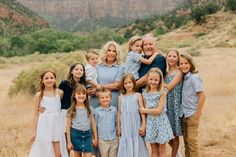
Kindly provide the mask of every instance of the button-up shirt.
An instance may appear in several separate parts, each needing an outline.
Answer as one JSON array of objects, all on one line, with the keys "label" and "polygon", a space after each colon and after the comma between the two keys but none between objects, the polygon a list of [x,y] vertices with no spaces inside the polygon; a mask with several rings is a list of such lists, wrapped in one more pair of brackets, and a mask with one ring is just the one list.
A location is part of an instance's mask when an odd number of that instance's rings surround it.
[{"label": "button-up shirt", "polygon": [[116,125],[117,113],[117,109],[115,107],[111,106],[108,108],[107,109],[100,106],[99,107],[95,109],[95,118],[97,126],[98,134],[98,138],[101,140],[114,140],[116,137]]},{"label": "button-up shirt", "polygon": [[203,92],[203,85],[202,81],[197,74],[194,74],[190,72],[184,76],[184,80],[182,90],[182,105],[185,119],[186,118],[191,116],[197,111],[198,103],[198,98],[197,93],[199,92]]}]

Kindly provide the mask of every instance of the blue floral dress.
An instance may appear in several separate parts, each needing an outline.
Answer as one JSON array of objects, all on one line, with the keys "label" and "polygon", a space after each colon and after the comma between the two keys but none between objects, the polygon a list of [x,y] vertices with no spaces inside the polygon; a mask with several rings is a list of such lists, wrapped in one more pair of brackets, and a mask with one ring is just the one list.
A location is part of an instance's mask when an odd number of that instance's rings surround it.
[{"label": "blue floral dress", "polygon": [[[174,135],[179,136],[183,135],[182,134],[181,122],[181,118],[183,115],[183,110],[181,104],[181,96],[182,82],[180,82],[168,93],[167,98],[167,115],[169,119]],[[167,83],[167,84],[171,82],[175,76],[177,72],[177,71],[173,74],[165,77],[165,83]]]},{"label": "blue floral dress", "polygon": [[[147,114],[146,123],[146,134],[145,138],[146,142],[153,143],[164,144],[174,138],[172,130],[170,124],[169,120],[166,114],[166,106],[165,104],[163,110],[159,115],[155,115]],[[150,109],[153,108],[157,108],[160,97],[160,93],[159,92],[151,93],[146,92],[146,90],[145,89],[142,93],[143,96],[146,103],[146,108]]]}]

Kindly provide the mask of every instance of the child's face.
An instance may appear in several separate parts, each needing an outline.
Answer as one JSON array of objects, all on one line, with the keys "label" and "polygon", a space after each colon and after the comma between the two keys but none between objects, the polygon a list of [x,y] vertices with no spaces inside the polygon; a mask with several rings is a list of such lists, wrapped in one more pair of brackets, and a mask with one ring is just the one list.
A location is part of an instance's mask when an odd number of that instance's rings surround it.
[{"label": "child's face", "polygon": [[160,78],[161,78],[159,74],[160,73],[152,72],[150,74],[149,72],[148,79],[148,83],[151,88],[155,88],[158,87],[158,86],[160,82]]},{"label": "child's face", "polygon": [[134,91],[134,85],[132,81],[128,76],[124,81],[124,87],[128,93],[128,91],[131,92],[129,91]]},{"label": "child's face", "polygon": [[43,78],[43,81],[42,81],[46,88],[47,87],[53,87],[55,84],[56,80],[54,75],[52,74],[54,73],[48,72],[46,73],[45,74]]},{"label": "child's face", "polygon": [[95,67],[98,63],[98,57],[99,59],[98,55],[94,54],[92,54],[89,59],[88,61],[90,65],[94,66]]},{"label": "child's face", "polygon": [[136,52],[141,53],[142,51],[142,40],[138,40],[131,46],[131,50]]},{"label": "child's face", "polygon": [[170,51],[166,57],[167,62],[169,66],[177,65],[178,61],[178,56],[176,52],[174,51]]},{"label": "child's face", "polygon": [[84,73],[83,66],[79,64],[77,64],[74,68],[71,73],[72,73],[73,77],[78,79],[82,77]]},{"label": "child's face", "polygon": [[99,104],[102,106],[109,106],[111,102],[111,96],[109,92],[105,92],[103,93],[99,93],[99,98],[98,98],[99,100]]},{"label": "child's face", "polygon": [[74,98],[75,96],[76,101],[80,103],[83,103],[86,99],[86,94],[82,92],[76,92]]},{"label": "child's face", "polygon": [[185,74],[186,74],[190,71],[190,67],[191,67],[189,63],[185,58],[181,57],[180,58],[179,67],[181,71]]}]

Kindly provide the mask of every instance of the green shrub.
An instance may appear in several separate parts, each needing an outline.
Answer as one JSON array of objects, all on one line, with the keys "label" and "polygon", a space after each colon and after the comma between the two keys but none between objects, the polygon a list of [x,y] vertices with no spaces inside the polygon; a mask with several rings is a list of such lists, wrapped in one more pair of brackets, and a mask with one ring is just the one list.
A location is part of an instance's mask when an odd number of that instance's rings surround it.
[{"label": "green shrub", "polygon": [[162,27],[159,27],[155,29],[155,36],[157,36],[165,34],[167,31],[166,29]]},{"label": "green shrub", "polygon": [[188,53],[192,56],[200,56],[201,55],[199,50],[196,49],[198,48],[193,47],[188,49],[187,48],[187,53]]},{"label": "green shrub", "polygon": [[220,6],[215,3],[209,3],[204,6],[204,7],[206,10],[208,14],[213,14],[220,10],[222,8]]},{"label": "green shrub", "polygon": [[194,36],[198,38],[199,37],[206,35],[206,33],[204,32],[197,32],[199,33],[195,33]]},{"label": "green shrub", "polygon": [[232,11],[236,11],[236,0],[227,0],[226,7],[228,9]]},{"label": "green shrub", "polygon": [[205,17],[207,14],[207,12],[205,8],[201,6],[198,6],[194,8],[191,13],[191,17],[196,23],[200,23],[205,21]]}]

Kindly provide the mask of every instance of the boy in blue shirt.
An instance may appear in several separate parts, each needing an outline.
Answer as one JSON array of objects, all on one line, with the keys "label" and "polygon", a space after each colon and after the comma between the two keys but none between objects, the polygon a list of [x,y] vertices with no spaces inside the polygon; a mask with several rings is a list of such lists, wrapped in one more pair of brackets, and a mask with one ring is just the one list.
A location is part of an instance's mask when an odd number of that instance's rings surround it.
[{"label": "boy in blue shirt", "polygon": [[110,106],[111,100],[111,91],[105,88],[102,88],[98,93],[98,98],[100,106],[95,109],[95,120],[97,125],[98,135],[98,145],[101,156],[102,157],[115,157],[117,156],[118,146],[118,142],[116,132],[116,127],[117,111],[116,107],[112,106]]}]

